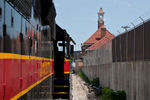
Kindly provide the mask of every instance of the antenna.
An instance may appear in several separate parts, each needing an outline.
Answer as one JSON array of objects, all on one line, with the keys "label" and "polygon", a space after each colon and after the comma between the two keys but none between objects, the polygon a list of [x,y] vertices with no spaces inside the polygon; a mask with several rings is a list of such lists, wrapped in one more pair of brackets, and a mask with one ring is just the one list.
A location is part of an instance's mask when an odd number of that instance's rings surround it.
[{"label": "antenna", "polygon": [[122,33],[118,30],[116,31],[120,34]]},{"label": "antenna", "polygon": [[122,26],[121,28],[125,29],[125,32],[127,32],[127,29],[131,27],[127,26]]}]

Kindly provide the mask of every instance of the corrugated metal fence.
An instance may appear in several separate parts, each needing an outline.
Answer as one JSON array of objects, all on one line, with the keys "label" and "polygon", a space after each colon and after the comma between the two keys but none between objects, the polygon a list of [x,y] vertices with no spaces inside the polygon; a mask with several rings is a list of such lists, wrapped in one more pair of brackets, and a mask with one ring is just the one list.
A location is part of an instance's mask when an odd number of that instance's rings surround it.
[{"label": "corrugated metal fence", "polygon": [[150,21],[147,22],[138,26],[131,30],[120,35],[116,37],[111,41],[105,44],[104,46],[97,50],[92,52],[88,52],[86,56],[84,58],[84,65],[82,69],[85,74],[91,79],[94,77],[99,77],[101,85],[104,87],[105,86],[109,87],[115,90],[125,90],[127,94],[127,100],[150,100],[150,73],[150,25]]},{"label": "corrugated metal fence", "polygon": [[145,23],[136,27],[133,29],[118,36],[112,40],[112,46],[113,62],[131,61],[148,60],[150,60],[150,52],[149,54],[150,48],[150,21],[149,21]]}]

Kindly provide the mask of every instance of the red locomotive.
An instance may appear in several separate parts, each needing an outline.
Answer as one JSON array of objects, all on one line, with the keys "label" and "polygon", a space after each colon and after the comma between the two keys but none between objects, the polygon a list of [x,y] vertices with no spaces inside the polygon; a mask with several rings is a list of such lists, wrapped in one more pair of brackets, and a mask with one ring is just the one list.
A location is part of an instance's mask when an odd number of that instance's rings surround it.
[{"label": "red locomotive", "polygon": [[69,98],[69,83],[70,63],[70,59],[71,49],[73,52],[73,46],[70,45],[70,42],[73,41],[66,31],[60,28],[55,22],[56,11],[52,0],[0,0],[0,100],[30,100],[35,99],[37,100],[43,98],[47,99],[58,98]]}]

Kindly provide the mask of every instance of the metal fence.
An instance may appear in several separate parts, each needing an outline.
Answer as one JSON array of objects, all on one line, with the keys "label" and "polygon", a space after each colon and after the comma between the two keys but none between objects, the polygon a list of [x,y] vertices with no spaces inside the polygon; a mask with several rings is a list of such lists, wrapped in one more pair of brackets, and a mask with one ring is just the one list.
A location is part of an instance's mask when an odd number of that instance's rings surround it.
[{"label": "metal fence", "polygon": [[[149,75],[150,69],[150,41],[150,21],[148,21],[134,27],[134,28],[114,38],[113,40],[106,43],[100,48],[92,52],[88,52],[84,58],[83,60],[84,64],[82,70],[88,77],[91,81],[94,77],[98,77],[100,80],[100,85],[103,87],[109,87],[117,91],[118,90],[125,90],[125,91],[127,95],[127,100],[150,100],[150,95],[149,97],[150,91],[150,73]],[[110,44],[110,46],[106,45]]]},{"label": "metal fence", "polygon": [[149,54],[150,48],[150,21],[146,21],[148,22],[143,22],[143,23],[135,27],[129,31],[127,31],[124,33],[116,37],[112,40],[112,56],[113,62],[117,62],[130,61],[149,60],[150,60],[150,52]]}]

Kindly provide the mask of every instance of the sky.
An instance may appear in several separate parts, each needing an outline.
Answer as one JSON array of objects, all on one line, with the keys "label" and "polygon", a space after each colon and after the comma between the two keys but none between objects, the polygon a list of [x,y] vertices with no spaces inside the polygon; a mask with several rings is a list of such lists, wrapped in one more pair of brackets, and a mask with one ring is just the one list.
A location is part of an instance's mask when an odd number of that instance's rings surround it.
[{"label": "sky", "polygon": [[98,14],[97,14],[100,8],[102,8],[105,14],[104,15],[104,19],[106,28],[113,34],[116,36],[123,32],[125,30],[121,29],[121,26],[129,25],[128,26],[132,27],[131,22],[135,24],[133,25],[136,25],[142,22],[140,18],[139,17],[143,18],[145,20],[149,18],[150,18],[150,8],[149,3],[150,5],[150,0],[53,0],[56,10],[57,15],[56,16],[56,22],[61,28],[66,29],[68,34],[74,39],[76,43],[75,47],[75,51],[80,50],[81,50],[81,43],[83,43],[97,30],[98,26],[97,22],[98,18]]}]

